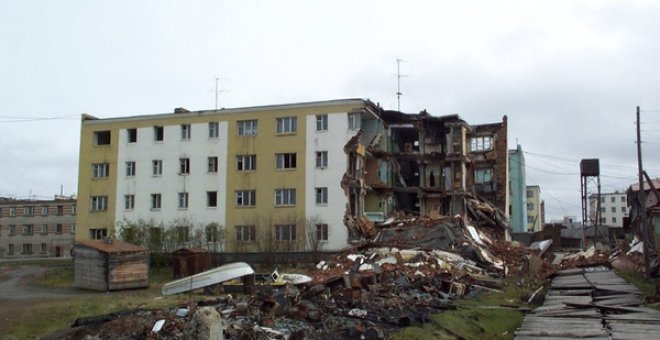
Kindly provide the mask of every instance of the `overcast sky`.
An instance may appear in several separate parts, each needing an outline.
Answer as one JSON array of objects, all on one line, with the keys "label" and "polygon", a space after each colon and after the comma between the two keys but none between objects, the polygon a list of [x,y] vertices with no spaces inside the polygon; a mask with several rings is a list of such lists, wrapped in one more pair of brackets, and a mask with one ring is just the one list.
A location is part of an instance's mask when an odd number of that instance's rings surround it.
[{"label": "overcast sky", "polygon": [[388,109],[396,109],[396,58],[402,58],[401,111],[413,113],[425,109],[435,115],[458,113],[471,124],[498,122],[506,114],[509,118],[509,148],[519,143],[526,153],[528,185],[541,185],[547,221],[567,215],[580,216],[579,159],[600,157],[603,191],[623,190],[636,179],[635,107],[642,107],[644,164],[652,178],[660,175],[660,5],[653,1],[167,1],[1,1],[0,5],[0,196],[47,197],[59,193],[62,184],[64,194],[76,194],[81,112],[104,118],[170,112],[177,106],[195,110],[215,108],[215,78],[220,77],[220,106],[226,108],[345,98],[368,98]]}]

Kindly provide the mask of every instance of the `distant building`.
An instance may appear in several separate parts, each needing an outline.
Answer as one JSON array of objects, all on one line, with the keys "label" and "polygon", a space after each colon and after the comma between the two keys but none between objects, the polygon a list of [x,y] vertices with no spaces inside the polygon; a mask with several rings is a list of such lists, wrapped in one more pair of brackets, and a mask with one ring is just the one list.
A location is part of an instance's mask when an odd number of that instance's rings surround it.
[{"label": "distant building", "polygon": [[69,256],[75,233],[76,225],[76,197],[55,196],[53,200],[33,200],[4,198],[0,196],[0,258],[60,257]]},{"label": "distant building", "polygon": [[509,179],[510,205],[509,210],[510,222],[510,226],[513,232],[523,232],[527,231],[528,219],[526,201],[526,186],[525,159],[521,146],[518,144],[516,150],[508,150],[509,164]]},{"label": "distant building", "polygon": [[[616,191],[612,193],[600,193],[600,199],[596,193],[589,196],[589,208],[590,224],[594,225],[597,221],[599,225],[613,227],[623,227],[623,222],[624,218],[629,216],[629,210],[625,193]],[[598,202],[600,200],[600,221],[597,220]]]},{"label": "distant building", "polygon": [[545,224],[544,215],[544,202],[540,199],[541,191],[539,186],[526,186],[526,200],[527,222],[527,231],[534,232],[542,230],[542,226]]}]

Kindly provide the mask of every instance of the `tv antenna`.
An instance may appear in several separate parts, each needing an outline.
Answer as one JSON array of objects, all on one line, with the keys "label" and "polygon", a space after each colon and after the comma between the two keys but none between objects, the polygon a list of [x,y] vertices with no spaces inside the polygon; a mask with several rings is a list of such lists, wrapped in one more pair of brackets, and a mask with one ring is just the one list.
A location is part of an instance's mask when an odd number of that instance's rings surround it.
[{"label": "tv antenna", "polygon": [[398,108],[399,113],[401,111],[400,102],[400,97],[402,94],[400,87],[401,78],[406,77],[408,76],[406,75],[402,75],[400,72],[400,63],[405,61],[399,58],[396,59],[397,65],[397,93],[396,91]]},{"label": "tv antenna", "polygon": [[219,102],[219,97],[220,93],[229,92],[222,89],[219,89],[219,81],[222,80],[226,80],[228,79],[217,77],[216,75],[215,80],[215,108],[217,111]]}]

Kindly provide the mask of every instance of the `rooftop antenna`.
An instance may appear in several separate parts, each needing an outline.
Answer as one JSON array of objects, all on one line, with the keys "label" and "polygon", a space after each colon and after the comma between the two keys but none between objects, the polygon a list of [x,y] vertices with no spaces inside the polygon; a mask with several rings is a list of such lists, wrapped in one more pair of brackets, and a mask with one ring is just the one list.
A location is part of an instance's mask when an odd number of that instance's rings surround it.
[{"label": "rooftop antenna", "polygon": [[407,77],[407,75],[401,75],[400,70],[400,63],[405,61],[401,59],[398,58],[396,59],[397,63],[397,91],[396,93],[397,97],[398,111],[401,112],[400,101],[400,97],[402,94],[400,87],[400,81],[402,77]]},{"label": "rooftop antenna", "polygon": [[215,108],[217,111],[219,102],[219,97],[220,93],[227,92],[229,92],[221,89],[219,89],[219,81],[222,80],[226,80],[228,79],[217,77],[216,75],[215,80]]}]

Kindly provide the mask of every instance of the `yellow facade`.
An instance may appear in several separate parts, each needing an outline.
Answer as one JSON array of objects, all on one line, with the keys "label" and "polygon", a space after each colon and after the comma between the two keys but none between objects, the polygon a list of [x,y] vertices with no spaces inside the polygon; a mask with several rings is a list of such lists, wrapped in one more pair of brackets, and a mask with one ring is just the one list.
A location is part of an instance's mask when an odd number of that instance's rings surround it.
[{"label": "yellow facade", "polygon": [[[257,242],[269,242],[275,238],[273,224],[296,224],[298,248],[305,244],[305,180],[307,116],[313,115],[355,111],[364,108],[366,101],[355,99],[238,109],[199,111],[186,113],[166,114],[109,119],[97,119],[84,115],[81,127],[81,137],[78,192],[79,204],[78,224],[76,240],[89,239],[89,228],[106,228],[110,231],[115,227],[117,184],[117,177],[124,169],[117,163],[119,148],[119,133],[125,129],[216,122],[228,122],[227,164],[219,164],[227,177],[226,202],[217,202],[226,206],[226,218],[227,238],[229,250],[263,250],[265,245]],[[237,225],[256,225],[257,243],[237,246],[233,228]],[[275,206],[275,189],[296,189],[296,204],[291,206]],[[256,190],[256,205],[252,207],[237,207],[234,193],[238,190]],[[257,154],[257,165],[255,171],[238,171],[236,165],[236,155]],[[276,118],[297,117],[297,132],[277,134],[276,129]],[[296,153],[296,169],[276,169],[276,153]],[[257,134],[253,136],[238,136],[238,121],[258,120]],[[92,179],[92,163],[110,163],[110,173],[108,178]],[[108,210],[99,212],[91,212],[91,196],[108,195]],[[100,146],[94,145],[94,131],[111,131],[111,144]]]}]

